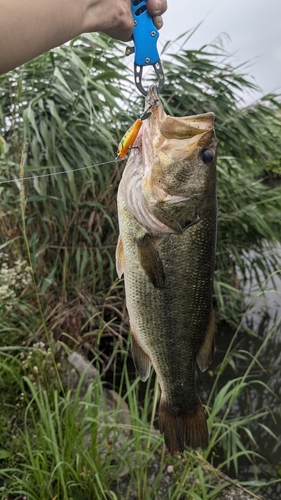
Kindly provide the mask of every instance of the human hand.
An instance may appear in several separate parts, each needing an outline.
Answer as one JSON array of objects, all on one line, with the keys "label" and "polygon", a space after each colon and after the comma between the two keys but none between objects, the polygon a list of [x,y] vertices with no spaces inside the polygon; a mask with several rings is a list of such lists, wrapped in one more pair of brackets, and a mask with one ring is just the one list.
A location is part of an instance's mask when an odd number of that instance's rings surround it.
[{"label": "human hand", "polygon": [[[35,0],[0,0],[0,74],[6,72],[48,50],[64,43],[85,32],[103,32],[111,37],[127,42],[131,37],[133,29],[133,19],[131,11],[131,0]],[[160,29],[163,25],[161,16],[167,8],[167,0],[147,0],[147,10],[153,18],[156,28]]]},{"label": "human hand", "polygon": [[[134,25],[131,10],[131,0],[88,0],[88,6],[84,20],[83,32],[96,31],[101,31],[111,37],[124,41],[128,41],[131,37]],[[163,26],[162,15],[167,10],[167,0],[147,0],[147,9],[149,13],[153,18],[153,22],[158,30]]]},{"label": "human hand", "polygon": [[156,28],[159,29],[163,26],[163,22],[162,15],[167,9],[167,0],[147,0],[147,9],[149,13],[153,18],[153,21]]}]

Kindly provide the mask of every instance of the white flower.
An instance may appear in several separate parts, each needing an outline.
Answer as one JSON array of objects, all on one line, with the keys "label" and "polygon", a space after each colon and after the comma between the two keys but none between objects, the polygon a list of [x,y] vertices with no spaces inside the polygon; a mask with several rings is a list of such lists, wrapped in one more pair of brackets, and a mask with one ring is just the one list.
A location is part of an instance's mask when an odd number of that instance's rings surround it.
[{"label": "white flower", "polygon": [[25,260],[18,258],[15,262],[13,267],[9,267],[9,258],[7,253],[0,252],[0,301],[6,309],[13,307],[13,302],[16,298],[18,294],[22,292],[25,287],[29,285],[32,281],[32,277],[30,268]]}]

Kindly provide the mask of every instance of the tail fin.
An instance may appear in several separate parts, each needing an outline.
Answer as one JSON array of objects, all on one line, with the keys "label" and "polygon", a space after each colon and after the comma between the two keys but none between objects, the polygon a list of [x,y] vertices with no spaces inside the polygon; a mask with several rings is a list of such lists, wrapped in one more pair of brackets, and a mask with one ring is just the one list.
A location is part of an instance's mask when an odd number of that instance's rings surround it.
[{"label": "tail fin", "polygon": [[189,447],[194,449],[199,448],[206,449],[208,442],[208,433],[206,419],[201,401],[198,396],[196,405],[191,410],[185,411],[175,411],[168,407],[166,401],[161,399],[159,413],[159,424],[160,432],[164,434],[165,443],[170,453],[179,452],[183,452],[186,447]]}]

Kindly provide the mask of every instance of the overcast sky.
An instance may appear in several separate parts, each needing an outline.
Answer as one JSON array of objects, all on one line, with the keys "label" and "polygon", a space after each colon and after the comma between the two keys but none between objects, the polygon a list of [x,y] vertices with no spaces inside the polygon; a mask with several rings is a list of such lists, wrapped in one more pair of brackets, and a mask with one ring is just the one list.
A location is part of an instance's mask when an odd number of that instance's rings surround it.
[{"label": "overcast sky", "polygon": [[281,0],[172,0],[168,0],[168,10],[164,16],[164,26],[161,30],[159,42],[173,40],[186,31],[193,28],[202,21],[204,21],[188,42],[186,48],[198,48],[206,43],[210,43],[225,32],[230,38],[229,42],[225,39],[224,46],[227,52],[231,53],[235,64],[251,61],[251,68],[247,67],[246,72],[255,78],[255,82],[265,93],[275,90],[281,91]]}]

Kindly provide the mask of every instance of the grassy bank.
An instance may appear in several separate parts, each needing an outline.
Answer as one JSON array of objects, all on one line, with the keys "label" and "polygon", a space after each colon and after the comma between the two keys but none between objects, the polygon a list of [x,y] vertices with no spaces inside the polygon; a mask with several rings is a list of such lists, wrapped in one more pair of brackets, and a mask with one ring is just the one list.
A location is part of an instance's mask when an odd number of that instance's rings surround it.
[{"label": "grassy bank", "polygon": [[[245,309],[243,284],[255,279],[260,283],[280,265],[273,245],[280,240],[281,191],[266,187],[261,176],[280,153],[280,123],[277,112],[280,106],[277,96],[270,95],[245,109],[238,96],[241,92],[254,89],[249,79],[230,66],[226,54],[220,49],[208,46],[196,51],[165,49],[166,81],[162,98],[167,110],[174,116],[214,111],[219,142],[218,175],[219,220],[217,262],[214,296],[218,321],[233,325],[234,333],[224,358],[210,368],[212,390],[204,395],[211,443],[203,454],[187,452],[180,458],[166,454],[162,438],[154,428],[157,423],[158,386],[151,381],[143,398],[139,398],[140,382],[130,373],[128,335],[129,329],[125,306],[123,285],[116,277],[114,255],[117,238],[116,193],[123,165],[114,162],[118,140],[144,107],[131,84],[131,73],[123,59],[120,45],[97,36],[83,37],[69,45],[54,50],[0,78],[0,192],[1,200],[0,223],[0,289],[1,293],[0,314],[1,335],[0,358],[1,409],[0,499],[78,499],[129,498],[133,491],[138,499],[177,498],[211,499],[219,497],[227,482],[221,471],[237,477],[240,463],[245,459],[252,464],[251,482],[245,486],[260,495],[271,482],[279,481],[280,470],[265,463],[266,476],[257,464],[260,459],[256,436],[260,429],[275,440],[274,434],[264,421],[264,413],[274,412],[279,400],[260,378],[264,345],[272,339],[279,325],[268,331],[255,354],[239,347]],[[82,378],[74,389],[66,383],[68,354],[79,349],[99,369],[100,377],[85,388]],[[110,370],[112,385],[128,404],[130,422],[120,424],[121,407],[106,408],[102,386]],[[251,409],[249,395],[261,389],[271,396],[271,406]],[[243,414],[236,412],[239,401],[246,402]],[[242,372],[238,366],[242,359],[246,368]],[[255,338],[258,333],[249,329],[247,333]]]},{"label": "grassy bank", "polygon": [[[222,493],[230,484],[226,473],[239,480],[239,463],[246,459],[253,467],[252,479],[243,485],[244,491],[249,490],[262,497],[270,484],[280,480],[277,472],[264,461],[267,477],[261,472],[257,441],[258,427],[272,437],[273,433],[263,422],[264,415],[268,413],[269,408],[257,408],[255,412],[245,409],[244,415],[237,414],[237,402],[248,397],[250,391],[259,391],[259,387],[272,394],[272,390],[256,377],[257,367],[261,367],[260,356],[265,344],[274,333],[275,328],[270,332],[255,357],[235,346],[239,331],[234,335],[222,362],[209,375],[213,381],[212,390],[205,402],[210,436],[209,448],[203,452],[186,452],[182,455],[171,456],[166,452],[162,437],[154,427],[157,423],[157,406],[159,395],[158,383],[152,378],[146,387],[143,402],[139,402],[140,381],[128,371],[128,346],[123,339],[115,342],[115,356],[120,359],[113,372],[119,381],[115,388],[124,399],[117,399],[114,409],[107,409],[102,379],[88,381],[86,369],[74,386],[70,381],[70,375],[74,370],[67,360],[69,349],[54,342],[50,336],[48,342],[43,342],[44,335],[37,335],[40,330],[39,311],[23,302],[1,316],[1,330],[2,346],[0,350],[1,409],[0,498],[38,500],[60,498],[69,499],[136,498],[140,499],[177,498],[212,499],[221,498]],[[235,370],[237,360],[245,359],[247,366],[245,372],[225,383],[223,378],[225,370],[230,367]],[[128,410],[126,418],[121,418],[124,408],[122,401],[126,402]],[[272,414],[278,403],[278,397],[273,395]],[[94,366],[98,366],[96,357],[92,362]]]}]

